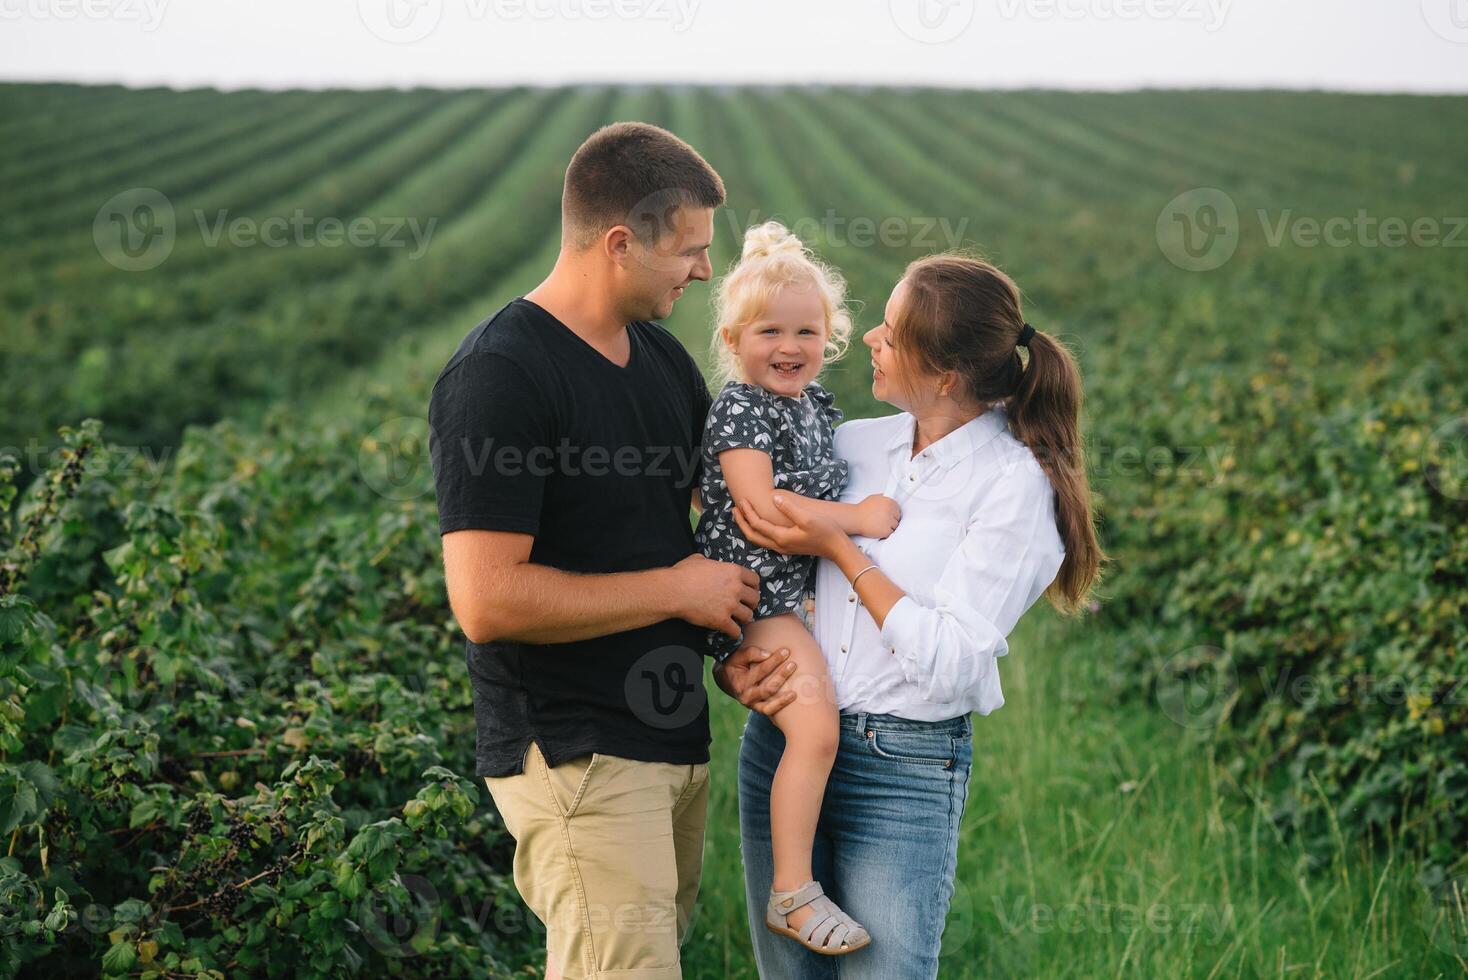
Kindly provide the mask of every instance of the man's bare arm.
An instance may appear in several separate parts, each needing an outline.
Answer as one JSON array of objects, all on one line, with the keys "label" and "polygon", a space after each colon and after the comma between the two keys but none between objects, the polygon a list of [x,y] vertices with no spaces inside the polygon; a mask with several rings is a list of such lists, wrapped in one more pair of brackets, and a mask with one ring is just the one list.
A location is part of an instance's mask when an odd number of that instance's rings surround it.
[{"label": "man's bare arm", "polygon": [[529,562],[532,534],[464,529],[443,536],[446,583],[454,615],[472,643],[508,640],[537,644],[569,642],[626,631],[676,617],[738,636],[738,625],[751,621],[758,598],[758,577],[750,570],[694,555],[673,567],[633,572],[590,574],[572,573]]}]

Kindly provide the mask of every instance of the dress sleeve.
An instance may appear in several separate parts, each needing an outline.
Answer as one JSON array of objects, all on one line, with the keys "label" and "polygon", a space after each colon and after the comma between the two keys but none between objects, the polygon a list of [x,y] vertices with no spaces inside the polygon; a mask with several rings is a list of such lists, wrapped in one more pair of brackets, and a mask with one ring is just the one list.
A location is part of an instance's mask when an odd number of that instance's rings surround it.
[{"label": "dress sleeve", "polygon": [[849,463],[834,453],[834,427],[844,416],[833,404],[834,395],[813,381],[806,389],[806,393],[815,403],[817,417],[829,425],[828,434],[819,440],[821,446],[830,447],[830,453],[809,468],[775,473],[775,485],[806,497],[836,501],[849,483]]},{"label": "dress sleeve", "polygon": [[998,481],[968,525],[965,535],[949,558],[935,586],[933,606],[906,595],[891,607],[880,629],[883,644],[895,656],[903,673],[926,701],[950,702],[975,693],[978,704],[997,708],[993,686],[997,673],[996,658],[1008,653],[1007,637],[1021,616],[1053,581],[1065,556],[1056,525],[1051,484],[1041,473],[1037,479],[1009,479]]},{"label": "dress sleeve", "polygon": [[754,385],[733,382],[725,386],[710,408],[704,435],[704,447],[713,457],[728,449],[743,448],[757,449],[772,454],[775,446],[775,423],[771,410]]},{"label": "dress sleeve", "polygon": [[844,420],[844,413],[834,405],[834,394],[817,383],[812,382],[809,388],[809,393],[815,400],[832,431]]}]

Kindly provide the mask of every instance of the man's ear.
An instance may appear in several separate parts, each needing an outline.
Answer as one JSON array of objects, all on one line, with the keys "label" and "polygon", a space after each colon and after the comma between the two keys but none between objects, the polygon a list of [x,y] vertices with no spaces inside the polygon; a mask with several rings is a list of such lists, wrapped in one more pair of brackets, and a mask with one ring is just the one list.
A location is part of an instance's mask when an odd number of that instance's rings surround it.
[{"label": "man's ear", "polygon": [[601,245],[605,255],[612,261],[620,265],[624,264],[631,256],[631,250],[636,246],[635,235],[627,225],[614,225],[602,234]]}]

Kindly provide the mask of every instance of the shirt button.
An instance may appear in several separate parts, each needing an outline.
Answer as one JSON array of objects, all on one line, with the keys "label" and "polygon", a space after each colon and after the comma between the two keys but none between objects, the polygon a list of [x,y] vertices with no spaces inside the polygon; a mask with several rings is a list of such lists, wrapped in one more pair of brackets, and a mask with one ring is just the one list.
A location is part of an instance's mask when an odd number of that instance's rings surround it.
[{"label": "shirt button", "polygon": [[841,651],[843,652],[847,652],[848,648],[846,644],[841,646]]},{"label": "shirt button", "polygon": [[849,594],[848,599],[849,602],[855,602],[857,597],[854,592]]}]

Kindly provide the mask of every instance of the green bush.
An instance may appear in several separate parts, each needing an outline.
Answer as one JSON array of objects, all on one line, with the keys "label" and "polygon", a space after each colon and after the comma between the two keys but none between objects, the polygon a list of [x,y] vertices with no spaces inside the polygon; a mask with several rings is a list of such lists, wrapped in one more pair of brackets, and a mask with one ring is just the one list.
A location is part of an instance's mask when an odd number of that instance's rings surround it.
[{"label": "green bush", "polygon": [[1241,785],[1263,788],[1276,820],[1303,834],[1323,859],[1337,834],[1403,839],[1427,858],[1426,883],[1434,886],[1463,861],[1468,843],[1468,687],[1461,658],[1468,645],[1468,487],[1461,455],[1468,413],[1453,366],[1407,352],[1382,351],[1361,368],[1341,369],[1277,353],[1234,387],[1217,380],[1196,390],[1202,410],[1177,421],[1153,420],[1168,430],[1149,434],[1151,445],[1223,447],[1212,466],[1166,468],[1146,479],[1101,478],[1108,505],[1107,546],[1119,557],[1103,617],[1118,631],[1117,689],[1150,691],[1184,728],[1220,742],[1224,760]]},{"label": "green bush", "polygon": [[106,447],[95,420],[64,431],[59,459],[18,503],[8,459],[0,478],[0,783],[0,975],[17,976],[36,958],[62,973],[322,976],[411,972],[412,957],[432,957],[435,975],[476,976],[505,971],[541,946],[507,876],[508,836],[474,784],[472,717],[453,623],[446,618],[433,501],[417,483],[384,484],[401,444],[383,445],[348,424],[314,428],[277,413],[260,434],[192,429],[166,478]]}]

